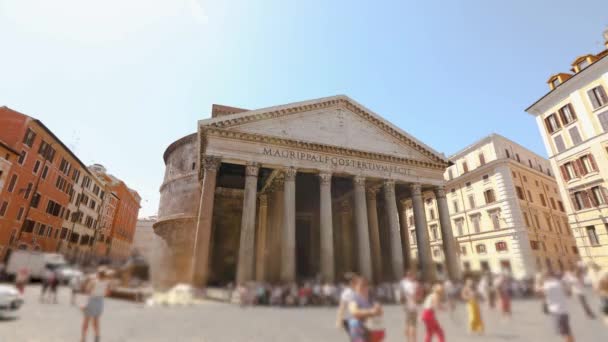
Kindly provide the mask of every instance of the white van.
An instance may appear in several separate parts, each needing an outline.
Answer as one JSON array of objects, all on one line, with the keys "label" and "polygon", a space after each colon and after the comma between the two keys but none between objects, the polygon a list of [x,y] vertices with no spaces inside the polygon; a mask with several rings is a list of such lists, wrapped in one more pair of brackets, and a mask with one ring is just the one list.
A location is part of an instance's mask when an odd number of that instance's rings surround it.
[{"label": "white van", "polygon": [[62,254],[54,253],[45,253],[36,251],[16,250],[11,253],[6,270],[7,274],[14,276],[17,274],[18,270],[24,267],[28,269],[30,280],[42,280],[44,269],[48,266],[54,269],[66,266],[66,262]]}]

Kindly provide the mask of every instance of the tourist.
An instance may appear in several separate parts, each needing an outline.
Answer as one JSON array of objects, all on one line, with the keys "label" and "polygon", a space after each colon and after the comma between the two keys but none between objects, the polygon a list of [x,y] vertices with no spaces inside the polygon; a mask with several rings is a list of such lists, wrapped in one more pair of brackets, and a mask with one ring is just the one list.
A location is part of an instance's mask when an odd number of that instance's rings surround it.
[{"label": "tourist", "polygon": [[100,333],[99,320],[103,311],[104,297],[110,292],[110,281],[108,277],[108,272],[105,268],[101,267],[97,270],[97,274],[89,279],[88,280],[84,287],[84,293],[89,296],[86,305],[82,308],[84,315],[82,327],[82,331],[81,342],[85,341],[90,320],[92,322],[95,338],[95,342],[99,342],[100,338]]},{"label": "tourist", "polygon": [[503,318],[507,318],[507,319],[511,317],[511,279],[509,274],[506,270],[499,274],[495,279],[494,289],[498,296],[499,301],[500,305],[500,310],[502,314]]},{"label": "tourist", "polygon": [[80,277],[81,276],[75,275],[70,279],[69,284],[69,286],[71,290],[71,298],[70,302],[72,306],[76,304],[76,297],[78,292],[80,292],[82,284],[82,281]]},{"label": "tourist", "polygon": [[54,273],[50,267],[50,266],[46,265],[44,269],[42,274],[41,285],[40,302],[45,302],[46,300],[47,295],[47,291],[49,291],[51,282],[53,277],[54,277]]},{"label": "tourist", "polygon": [[57,290],[59,283],[58,275],[56,271],[51,269],[50,272],[48,280],[47,278],[49,289],[49,296],[52,298],[49,298],[49,302],[55,303],[56,305],[57,301]]},{"label": "tourist", "polygon": [[583,289],[583,285],[580,273],[576,273],[572,269],[568,269],[565,273],[563,277],[563,281],[569,286],[572,291],[572,293],[579,301],[586,315],[590,319],[595,319],[595,315],[590,307],[588,303]]},{"label": "tourist", "polygon": [[601,306],[601,311],[603,315],[604,324],[608,325],[608,270],[601,268],[598,264],[591,262],[589,269],[589,275],[591,279],[591,283],[594,290],[600,298]]},{"label": "tourist", "polygon": [[330,282],[326,282],[323,286],[322,290],[323,300],[323,304],[327,306],[336,304],[335,295],[336,289],[334,285]]},{"label": "tourist", "polygon": [[21,267],[17,272],[15,279],[17,289],[21,295],[24,295],[25,286],[29,280],[29,270],[25,267]]},{"label": "tourist", "polygon": [[432,286],[431,292],[425,299],[423,305],[423,310],[421,316],[423,322],[424,322],[426,330],[424,342],[431,342],[435,334],[438,338],[439,342],[445,342],[444,333],[439,322],[436,318],[435,311],[442,309],[441,302],[443,294],[443,287],[439,283]]},{"label": "tourist", "polygon": [[468,320],[469,324],[468,328],[470,333],[477,334],[483,334],[484,330],[484,324],[481,315],[478,299],[479,294],[475,289],[473,279],[467,278],[464,286],[461,292],[461,297],[467,304]]},{"label": "tourist", "polygon": [[411,270],[406,273],[405,277],[401,280],[400,285],[402,293],[401,297],[404,304],[405,318],[405,334],[408,342],[415,342],[417,339],[417,334],[416,327],[417,329],[418,306],[424,295],[424,288],[419,283],[416,278],[415,271]]},{"label": "tourist", "polygon": [[568,291],[563,282],[550,272],[547,272],[544,276],[541,286],[536,289],[539,294],[543,296],[546,304],[546,312],[551,315],[558,334],[563,338],[565,342],[574,342],[574,337],[573,337],[569,322],[569,317],[567,309],[567,297]]},{"label": "tourist", "polygon": [[370,297],[368,281],[362,277],[356,277],[353,286],[353,295],[348,307],[350,315],[348,322],[348,331],[352,342],[378,342],[384,340],[384,330],[382,327],[381,317],[383,313],[382,308],[378,302],[374,303]]},{"label": "tourist", "polygon": [[447,278],[444,282],[443,287],[444,285],[444,290],[446,294],[447,307],[451,318],[453,321],[455,318],[454,313],[456,306],[456,302],[459,296],[459,292],[458,288],[451,279]]},{"label": "tourist", "polygon": [[336,327],[344,329],[346,333],[349,333],[348,322],[350,315],[348,308],[349,303],[353,300],[354,294],[353,286],[354,286],[357,280],[357,276],[353,273],[345,273],[345,279],[349,285],[347,286],[343,286],[338,304],[336,323]]},{"label": "tourist", "polygon": [[493,281],[491,272],[485,271],[482,275],[479,282],[478,287],[479,292],[484,298],[487,302],[489,309],[493,309],[495,305],[495,292],[493,286]]}]

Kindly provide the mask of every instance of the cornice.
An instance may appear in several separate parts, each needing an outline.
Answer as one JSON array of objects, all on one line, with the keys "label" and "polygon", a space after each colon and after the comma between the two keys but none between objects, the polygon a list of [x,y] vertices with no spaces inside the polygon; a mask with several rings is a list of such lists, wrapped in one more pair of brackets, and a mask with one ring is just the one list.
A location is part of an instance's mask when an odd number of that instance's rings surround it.
[{"label": "cornice", "polygon": [[445,162],[447,166],[447,160],[441,157],[434,151],[396,129],[391,125],[370,112],[364,108],[348,100],[345,96],[329,98],[318,102],[310,102],[302,103],[292,107],[283,107],[259,111],[253,111],[247,115],[241,115],[220,120],[212,121],[207,123],[203,122],[200,123],[202,127],[227,128],[254,122],[315,110],[340,107],[345,108],[358,115],[408,146],[412,147],[425,156],[436,162]]},{"label": "cornice", "polygon": [[214,136],[224,138],[261,143],[267,143],[280,146],[305,149],[311,151],[324,152],[365,159],[369,159],[411,166],[441,170],[445,170],[449,166],[447,162],[434,163],[405,158],[384,154],[351,149],[337,146],[290,139],[253,133],[249,133],[209,127],[201,128],[202,136]]}]

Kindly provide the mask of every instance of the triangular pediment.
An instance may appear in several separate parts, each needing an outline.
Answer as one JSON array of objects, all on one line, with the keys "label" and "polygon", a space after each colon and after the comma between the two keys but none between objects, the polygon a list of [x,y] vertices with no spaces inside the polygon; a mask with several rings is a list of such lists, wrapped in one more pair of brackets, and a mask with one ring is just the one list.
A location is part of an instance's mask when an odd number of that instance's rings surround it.
[{"label": "triangular pediment", "polygon": [[445,157],[435,152],[408,134],[388,122],[381,117],[361,106],[346,96],[337,96],[247,112],[214,119],[200,121],[200,126],[209,126],[228,130],[334,146],[432,163],[447,163]]}]

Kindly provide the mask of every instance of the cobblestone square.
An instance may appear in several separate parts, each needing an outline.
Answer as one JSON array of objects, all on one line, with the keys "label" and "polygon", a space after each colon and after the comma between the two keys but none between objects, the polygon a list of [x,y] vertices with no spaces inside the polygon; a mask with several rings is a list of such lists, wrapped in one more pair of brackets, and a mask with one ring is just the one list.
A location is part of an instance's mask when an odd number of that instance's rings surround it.
[{"label": "cobblestone square", "polygon": [[[129,302],[111,299],[106,301],[106,308],[101,322],[102,342],[156,341],[185,342],[262,342],[347,341],[346,336],[334,327],[335,308],[280,309],[263,307],[242,309],[238,306],[215,302],[186,307],[147,307]],[[18,318],[14,320],[7,319],[0,322],[0,342],[58,342],[79,341],[79,331],[82,318],[78,308],[70,306],[68,289],[61,289],[58,304],[42,304],[38,302],[39,286],[30,286],[26,292],[26,302]],[[511,321],[502,321],[496,313],[483,309],[488,333],[481,337],[470,337],[466,331],[466,316],[463,306],[459,306],[452,318],[445,312],[439,314],[439,320],[443,323],[448,341],[513,341],[532,342],[559,341],[558,337],[554,334],[550,320],[541,313],[539,301],[534,300],[513,302],[514,315]],[[577,303],[571,301],[571,321],[577,341],[599,342],[608,340],[608,329],[598,320],[590,321],[585,318]],[[403,314],[401,308],[393,305],[385,307],[385,320],[388,342],[404,341],[403,332]],[[422,326],[420,322],[419,341],[423,341]],[[592,297],[592,304],[597,303]]]}]

